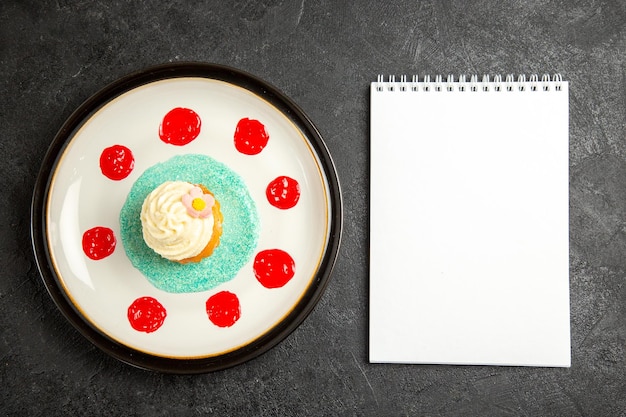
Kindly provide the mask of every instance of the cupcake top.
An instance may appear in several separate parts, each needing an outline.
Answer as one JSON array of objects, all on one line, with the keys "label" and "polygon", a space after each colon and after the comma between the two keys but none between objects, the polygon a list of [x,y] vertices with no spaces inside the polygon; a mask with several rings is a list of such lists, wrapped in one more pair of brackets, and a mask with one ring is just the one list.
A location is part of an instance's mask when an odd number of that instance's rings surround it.
[{"label": "cupcake top", "polygon": [[202,252],[210,240],[213,232],[214,220],[211,209],[216,202],[211,194],[204,194],[201,188],[192,184],[181,181],[169,181],[160,185],[147,196],[143,203],[141,211],[141,220],[144,242],[153,250],[164,258],[173,261],[178,261],[196,256]]}]

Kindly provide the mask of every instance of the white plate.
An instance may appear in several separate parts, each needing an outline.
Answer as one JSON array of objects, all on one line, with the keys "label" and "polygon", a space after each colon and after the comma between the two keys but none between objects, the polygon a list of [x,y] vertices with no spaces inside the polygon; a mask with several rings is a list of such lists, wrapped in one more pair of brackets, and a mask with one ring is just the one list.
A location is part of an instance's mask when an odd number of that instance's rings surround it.
[{"label": "white plate", "polygon": [[[35,191],[32,210],[33,241],[38,263],[44,282],[57,305],[72,324],[101,349],[119,359],[141,367],[171,372],[202,372],[225,368],[252,358],[272,347],[298,326],[311,310],[324,290],[337,254],[341,230],[341,202],[339,186],[332,161],[317,130],[297,106],[274,88],[253,76],[231,68],[199,63],[180,63],[151,68],[120,80],[93,96],[70,117],[55,139],[45,159]],[[205,155],[225,165],[242,179],[256,208],[258,223],[258,239],[232,280],[198,292],[170,292],[157,288],[131,263],[121,238],[120,212],[132,187],[145,171],[178,155]],[[287,283],[277,288],[267,288],[255,276],[253,262],[256,255],[268,249],[279,249],[288,253],[295,262],[295,274]],[[185,146],[170,145],[159,138],[159,127],[166,113],[177,107],[192,109],[201,119],[200,134]],[[268,144],[257,155],[247,155],[235,148],[233,136],[238,122],[243,118],[255,119],[263,124],[269,136]],[[128,316],[129,308],[136,298],[151,297],[163,306],[166,316],[159,328],[148,332],[135,329]],[[135,166],[126,178],[112,181],[103,174],[98,163],[103,150],[114,145],[123,145],[132,151]],[[240,316],[231,326],[216,325],[209,319],[206,304],[209,297],[224,291],[234,294],[239,301]],[[113,254],[95,261],[86,256],[81,243],[84,232],[96,226],[111,228],[117,241]],[[293,208],[280,209],[270,204],[265,192],[269,182],[282,175],[297,180],[301,197]],[[216,251],[237,250],[226,238]]]}]

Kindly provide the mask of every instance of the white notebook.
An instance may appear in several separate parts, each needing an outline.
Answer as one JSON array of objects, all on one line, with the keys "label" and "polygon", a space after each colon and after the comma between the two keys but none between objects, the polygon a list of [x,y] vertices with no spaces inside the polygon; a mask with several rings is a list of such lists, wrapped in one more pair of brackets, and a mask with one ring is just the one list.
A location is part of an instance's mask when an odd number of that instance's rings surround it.
[{"label": "white notebook", "polygon": [[557,76],[458,78],[379,77],[371,86],[370,303],[369,362],[541,366],[570,367],[568,191],[568,83]]}]

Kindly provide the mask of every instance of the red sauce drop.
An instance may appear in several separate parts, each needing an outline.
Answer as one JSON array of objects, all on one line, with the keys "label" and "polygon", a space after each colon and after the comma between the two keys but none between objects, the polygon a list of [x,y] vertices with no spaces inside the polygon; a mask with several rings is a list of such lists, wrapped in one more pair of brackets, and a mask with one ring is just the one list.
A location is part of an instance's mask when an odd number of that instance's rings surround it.
[{"label": "red sauce drop", "polygon": [[300,197],[300,187],[298,182],[292,178],[285,176],[280,176],[270,182],[266,189],[266,196],[270,204],[280,209],[290,209],[296,205]]},{"label": "red sauce drop", "polygon": [[197,113],[190,109],[178,107],[171,110],[165,115],[159,129],[159,135],[161,140],[166,143],[178,146],[186,145],[195,139],[199,135],[201,126],[201,120]]},{"label": "red sauce drop", "polygon": [[142,297],[137,299],[129,306],[127,316],[132,328],[138,331],[148,333],[154,332],[162,326],[167,314],[165,309],[162,304],[158,302],[155,298],[149,297]]},{"label": "red sauce drop", "polygon": [[255,155],[260,153],[268,143],[269,137],[264,125],[257,120],[245,118],[243,118],[237,124],[234,136],[234,143],[237,150],[242,153],[248,155]]},{"label": "red sauce drop", "polygon": [[107,257],[113,253],[116,245],[116,241],[114,233],[110,228],[98,226],[88,230],[83,234],[82,243],[83,250],[87,257],[93,260],[99,260]]},{"label": "red sauce drop", "polygon": [[206,310],[209,320],[218,327],[230,327],[240,318],[241,312],[240,303],[238,297],[233,293],[226,291],[222,291],[215,294],[208,299],[206,303]]},{"label": "red sauce drop", "polygon": [[284,286],[295,275],[295,263],[292,257],[285,251],[278,249],[268,249],[260,252],[256,255],[253,266],[255,276],[262,285],[267,288],[279,288]]},{"label": "red sauce drop", "polygon": [[134,157],[130,149],[121,145],[114,145],[103,150],[100,157],[100,167],[103,175],[112,180],[118,181],[127,177],[132,171],[134,167]]}]

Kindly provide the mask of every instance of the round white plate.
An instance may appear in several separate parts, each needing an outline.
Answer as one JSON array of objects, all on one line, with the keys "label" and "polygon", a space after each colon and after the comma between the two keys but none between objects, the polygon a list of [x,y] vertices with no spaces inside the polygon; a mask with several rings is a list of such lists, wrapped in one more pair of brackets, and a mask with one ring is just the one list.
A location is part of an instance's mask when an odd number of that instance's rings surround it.
[{"label": "round white plate", "polygon": [[[35,190],[32,209],[32,235],[38,265],[44,282],[58,307],[79,331],[104,351],[121,360],[144,368],[179,373],[202,372],[225,368],[255,357],[275,345],[298,326],[318,301],[328,281],[339,247],[342,217],[340,190],[332,160],[318,132],[299,107],[270,85],[250,75],[228,67],[196,63],[177,63],[151,68],[118,80],[89,99],[69,118],[54,140],[45,158]],[[133,185],[145,171],[178,155],[204,155],[224,164],[241,177],[256,207],[258,218],[258,239],[251,255],[232,280],[203,291],[178,293],[159,290],[130,262],[120,236],[120,212]],[[289,253],[295,264],[295,273],[288,282],[278,288],[267,288],[254,276],[254,255],[272,248]],[[202,121],[198,137],[183,147],[166,143],[159,138],[159,127],[168,111],[180,107],[192,109]],[[260,153],[252,156],[241,152],[234,145],[234,134],[238,121],[244,118],[254,119],[264,124],[270,140]],[[135,166],[125,179],[112,180],[103,175],[99,162],[103,149],[121,144],[132,151]],[[134,300],[149,296],[163,307],[165,318],[156,329],[138,330],[131,323],[129,308]],[[206,304],[209,297],[225,291],[234,294],[239,303],[239,317],[231,326],[215,325],[209,317]],[[298,181],[301,197],[293,208],[281,209],[271,205],[265,193],[269,183],[280,176],[287,176]],[[117,239],[113,254],[94,261],[83,250],[82,239],[85,232],[94,227],[108,227]]]}]

